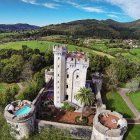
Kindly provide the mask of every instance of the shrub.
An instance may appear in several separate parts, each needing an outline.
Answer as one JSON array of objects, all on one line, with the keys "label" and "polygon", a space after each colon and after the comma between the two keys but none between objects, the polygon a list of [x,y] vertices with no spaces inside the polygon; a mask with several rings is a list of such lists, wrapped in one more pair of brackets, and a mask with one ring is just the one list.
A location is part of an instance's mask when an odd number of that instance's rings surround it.
[{"label": "shrub", "polygon": [[63,110],[70,111],[74,111],[75,109],[76,108],[67,102],[64,102],[64,104],[62,108]]}]

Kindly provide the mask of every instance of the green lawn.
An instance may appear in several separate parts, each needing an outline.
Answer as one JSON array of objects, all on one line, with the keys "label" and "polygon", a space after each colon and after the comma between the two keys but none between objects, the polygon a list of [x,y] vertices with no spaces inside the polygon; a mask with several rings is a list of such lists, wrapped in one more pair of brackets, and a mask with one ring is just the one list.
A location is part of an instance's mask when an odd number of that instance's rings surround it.
[{"label": "green lawn", "polygon": [[17,49],[21,49],[22,45],[26,45],[31,48],[33,49],[37,49],[37,48],[41,50],[42,51],[44,51],[49,48],[49,47],[54,45],[56,43],[45,41],[18,41],[14,42],[11,42],[0,44],[0,49],[9,49],[10,48],[19,50]]},{"label": "green lawn", "polygon": [[111,109],[109,110],[120,112],[123,116],[124,114],[124,117],[128,118],[132,117],[130,118],[134,118],[134,115],[128,107],[120,95],[116,92],[109,92],[107,93],[102,93],[103,104],[104,103],[105,103],[107,107],[107,109]]},{"label": "green lawn", "polygon": [[136,92],[135,92],[127,94],[129,98],[137,109],[140,111],[140,91]]},{"label": "green lawn", "polygon": [[128,125],[128,129],[127,132],[124,137],[124,140],[139,140],[140,138],[140,125]]}]

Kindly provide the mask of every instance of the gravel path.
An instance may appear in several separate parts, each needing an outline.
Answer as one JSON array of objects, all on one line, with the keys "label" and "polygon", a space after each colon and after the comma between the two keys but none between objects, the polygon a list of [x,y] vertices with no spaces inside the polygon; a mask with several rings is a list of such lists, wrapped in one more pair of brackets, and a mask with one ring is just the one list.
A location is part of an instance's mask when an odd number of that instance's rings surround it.
[{"label": "gravel path", "polygon": [[137,109],[133,104],[126,94],[127,93],[129,92],[129,89],[122,88],[118,88],[118,92],[123,99],[126,103],[130,109],[134,114],[136,117],[136,119],[140,119],[140,113]]}]

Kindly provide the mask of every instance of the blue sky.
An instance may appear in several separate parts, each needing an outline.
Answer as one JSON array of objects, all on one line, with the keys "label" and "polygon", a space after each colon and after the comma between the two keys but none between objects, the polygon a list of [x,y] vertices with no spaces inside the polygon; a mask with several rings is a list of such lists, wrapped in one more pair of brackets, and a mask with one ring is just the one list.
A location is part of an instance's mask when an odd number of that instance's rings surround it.
[{"label": "blue sky", "polygon": [[107,19],[112,19],[123,22],[134,21],[132,20],[140,19],[140,0],[0,0],[0,24],[6,24],[23,23],[27,23],[42,26],[50,24],[53,24],[65,22],[82,19],[100,19],[98,20]]}]

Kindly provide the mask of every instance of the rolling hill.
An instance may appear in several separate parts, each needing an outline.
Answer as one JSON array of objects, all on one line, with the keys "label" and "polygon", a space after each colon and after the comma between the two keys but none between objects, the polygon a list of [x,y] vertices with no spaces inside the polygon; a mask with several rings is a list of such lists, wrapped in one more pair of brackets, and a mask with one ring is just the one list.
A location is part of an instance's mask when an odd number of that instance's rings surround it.
[{"label": "rolling hill", "polygon": [[86,19],[88,20],[79,20],[66,23],[58,24],[54,25],[54,24],[47,26],[43,27],[39,29],[37,34],[38,34],[41,36],[56,34],[65,35],[73,35],[76,37],[89,37],[108,38],[118,38],[127,39],[129,38],[140,39],[140,20],[138,20],[131,22],[118,22],[110,19],[104,20]]},{"label": "rolling hill", "polygon": [[112,39],[116,38],[121,39],[140,39],[140,20],[138,20],[131,22],[121,22],[115,21],[111,19],[103,20],[89,19],[85,19],[87,20],[81,20],[73,21],[65,23],[57,24],[52,24],[47,26],[41,27],[36,26],[27,24],[16,24],[12,25],[0,24],[0,31],[16,31],[35,30],[32,32],[22,32],[18,35],[14,37],[13,35],[13,38],[36,38],[36,39],[42,37],[50,35],[67,35],[71,36],[75,38],[83,37],[83,38],[87,37],[98,38],[107,38]]},{"label": "rolling hill", "polygon": [[19,23],[17,24],[0,24],[0,31],[17,31],[30,30],[38,29],[39,27],[34,25],[24,24]]}]

